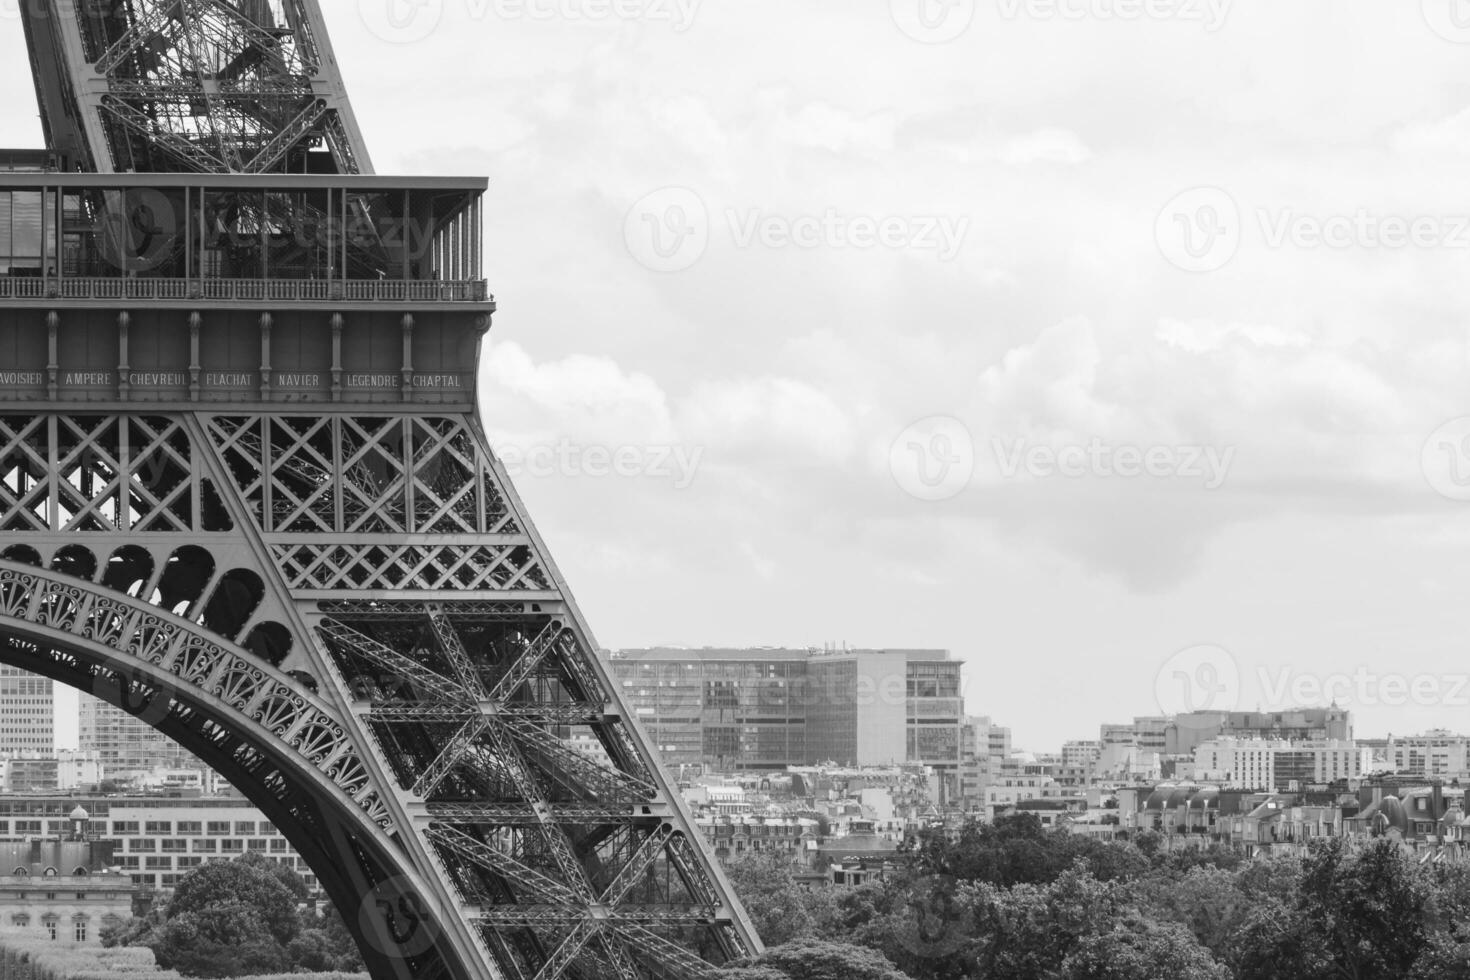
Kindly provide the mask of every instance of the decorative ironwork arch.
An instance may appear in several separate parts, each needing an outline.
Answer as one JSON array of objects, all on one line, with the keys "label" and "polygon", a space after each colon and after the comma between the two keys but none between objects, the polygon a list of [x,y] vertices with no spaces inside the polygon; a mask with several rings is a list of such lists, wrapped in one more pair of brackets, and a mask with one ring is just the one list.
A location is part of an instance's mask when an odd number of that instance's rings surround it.
[{"label": "decorative ironwork arch", "polygon": [[[372,783],[358,747],[327,706],[290,677],[192,621],[91,582],[12,561],[0,560],[0,660],[100,697],[130,712],[218,770],[273,821],[307,862],[347,922],[374,976],[448,977],[465,975],[448,944],[425,940],[445,929],[424,885],[397,842],[397,828]],[[369,903],[393,907],[397,916],[354,915],[366,896]]]}]

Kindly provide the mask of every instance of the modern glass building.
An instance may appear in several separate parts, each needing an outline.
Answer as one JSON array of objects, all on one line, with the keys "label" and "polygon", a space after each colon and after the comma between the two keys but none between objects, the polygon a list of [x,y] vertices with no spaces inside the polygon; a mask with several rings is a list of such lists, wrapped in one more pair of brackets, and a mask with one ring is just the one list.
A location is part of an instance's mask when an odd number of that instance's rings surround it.
[{"label": "modern glass building", "polygon": [[965,719],[960,662],[945,650],[790,649],[786,648],[716,649],[655,648],[612,652],[611,663],[625,696],[667,765],[701,764],[730,769],[770,769],[830,762],[842,765],[878,765],[918,763],[956,772],[962,759],[961,729]]}]

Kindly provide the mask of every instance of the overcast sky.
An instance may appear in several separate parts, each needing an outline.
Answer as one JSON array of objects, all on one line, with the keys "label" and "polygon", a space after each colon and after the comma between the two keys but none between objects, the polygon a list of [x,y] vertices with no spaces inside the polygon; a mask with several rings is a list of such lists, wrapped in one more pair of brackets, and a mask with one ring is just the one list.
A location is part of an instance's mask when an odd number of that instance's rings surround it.
[{"label": "overcast sky", "polygon": [[[1470,9],[1457,0],[1373,4],[1200,0],[704,0],[327,1],[332,39],[379,173],[488,174],[487,274],[500,305],[481,371],[485,422],[603,646],[814,644],[948,648],[969,662],[969,708],[1013,726],[1018,744],[1038,751],[1097,734],[1097,724],[1194,704],[1278,708],[1325,691],[1356,712],[1359,735],[1470,727],[1465,601],[1470,564],[1470,441],[1470,342]],[[0,146],[40,142],[15,0],[0,3]]]}]

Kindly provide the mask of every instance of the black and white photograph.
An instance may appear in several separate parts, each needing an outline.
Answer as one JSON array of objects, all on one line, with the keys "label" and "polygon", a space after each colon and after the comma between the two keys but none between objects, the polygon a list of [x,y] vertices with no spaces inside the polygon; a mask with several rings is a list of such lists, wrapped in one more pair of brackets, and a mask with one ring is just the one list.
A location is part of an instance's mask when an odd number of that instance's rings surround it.
[{"label": "black and white photograph", "polygon": [[1470,977],[1470,671],[1461,601],[1470,580],[1470,83],[1470,0],[0,0],[0,980],[1453,980]]}]

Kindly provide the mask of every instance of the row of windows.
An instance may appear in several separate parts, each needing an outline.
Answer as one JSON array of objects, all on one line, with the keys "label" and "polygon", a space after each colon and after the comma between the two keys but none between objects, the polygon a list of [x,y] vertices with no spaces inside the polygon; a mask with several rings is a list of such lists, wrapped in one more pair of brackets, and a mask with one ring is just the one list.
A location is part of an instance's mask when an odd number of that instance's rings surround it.
[{"label": "row of windows", "polygon": [[[88,917],[81,915],[72,917],[72,938],[77,942],[85,942],[88,937]],[[49,915],[42,918],[41,926],[47,930],[50,940],[57,940],[59,935],[60,921],[58,917]],[[16,927],[25,928],[30,926],[31,917],[24,913],[18,913],[11,916],[11,924]],[[117,915],[107,914],[102,921],[104,927],[118,924],[122,921]]]},{"label": "row of windows", "polygon": [[257,834],[269,836],[279,833],[274,825],[268,822],[244,821],[209,821],[145,821],[141,832],[138,820],[116,820],[111,822],[111,835],[128,836],[144,833],[155,836],[173,834],[184,836],[206,833],[212,836],[248,836]]}]

